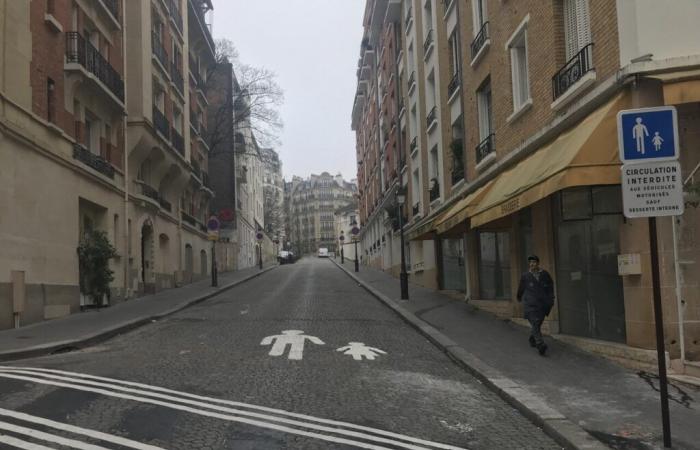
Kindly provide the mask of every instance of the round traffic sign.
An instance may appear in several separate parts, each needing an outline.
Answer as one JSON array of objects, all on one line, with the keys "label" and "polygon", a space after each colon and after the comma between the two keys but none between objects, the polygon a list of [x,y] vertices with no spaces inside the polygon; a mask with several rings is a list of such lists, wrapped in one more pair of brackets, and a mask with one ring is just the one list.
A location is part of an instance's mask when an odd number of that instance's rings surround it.
[{"label": "round traffic sign", "polygon": [[341,242],[345,240],[345,236],[344,235],[340,235],[339,238],[339,239]]},{"label": "round traffic sign", "polygon": [[207,229],[210,231],[215,231],[219,230],[220,226],[220,223],[217,217],[212,215],[209,219],[207,223]]},{"label": "round traffic sign", "polygon": [[258,240],[262,240],[264,235],[263,234],[263,233],[259,231],[258,233],[257,231],[256,238]]},{"label": "round traffic sign", "polygon": [[359,227],[355,226],[356,227],[353,227],[351,231],[353,235],[358,235],[360,231]]}]

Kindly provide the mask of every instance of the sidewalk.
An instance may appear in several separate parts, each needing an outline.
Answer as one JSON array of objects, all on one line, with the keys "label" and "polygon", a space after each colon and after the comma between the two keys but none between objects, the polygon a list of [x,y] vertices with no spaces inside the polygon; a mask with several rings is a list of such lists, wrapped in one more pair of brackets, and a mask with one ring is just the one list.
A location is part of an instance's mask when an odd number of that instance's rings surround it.
[{"label": "sidewalk", "polygon": [[218,281],[219,287],[212,288],[210,279],[203,280],[178,288],[162,291],[157,294],[135,298],[114,306],[77,313],[61,318],[37,323],[16,329],[0,331],[0,361],[24,358],[46,354],[67,349],[84,347],[95,343],[171,314],[191,305],[207,299],[276,267],[272,266],[261,271],[257,267],[219,274]]},{"label": "sidewalk", "polygon": [[[528,344],[528,332],[524,327],[497,318],[462,301],[452,299],[436,291],[409,284],[409,301],[400,301],[399,280],[381,271],[362,266],[356,275],[352,261],[343,267],[374,294],[471,372],[545,430],[561,444],[576,448],[599,448],[600,444],[590,439],[590,435],[613,448],[663,448],[658,377],[652,374],[631,371],[602,358],[581,351],[565,343],[546,337],[549,350],[546,357],[541,357]],[[669,387],[671,428],[674,449],[700,449],[700,391],[672,383]]]}]

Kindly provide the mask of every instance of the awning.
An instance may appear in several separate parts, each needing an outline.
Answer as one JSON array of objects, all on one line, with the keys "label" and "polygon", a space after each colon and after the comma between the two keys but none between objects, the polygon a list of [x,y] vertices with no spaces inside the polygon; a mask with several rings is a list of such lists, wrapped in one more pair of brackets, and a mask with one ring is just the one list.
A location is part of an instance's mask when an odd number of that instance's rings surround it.
[{"label": "awning", "polygon": [[543,199],[557,191],[576,186],[603,185],[620,184],[620,164],[618,153],[616,115],[619,110],[628,108],[629,98],[624,93],[619,95],[589,115],[582,121],[540,149],[494,179],[491,186],[475,208],[472,208],[471,227],[473,228],[503,217]]},{"label": "awning", "polygon": [[489,182],[466,197],[458,202],[445,213],[435,220],[435,229],[438,234],[443,234],[454,228],[463,222],[467,220],[470,215],[472,215],[479,202],[493,185],[493,182]]},{"label": "awning", "polygon": [[674,105],[695,102],[700,102],[700,69],[672,72],[655,75],[651,77],[661,80],[663,83],[664,103],[667,105]]},{"label": "awning", "polygon": [[434,229],[435,219],[431,219],[426,221],[410,231],[406,236],[407,240],[430,240],[434,238]]}]

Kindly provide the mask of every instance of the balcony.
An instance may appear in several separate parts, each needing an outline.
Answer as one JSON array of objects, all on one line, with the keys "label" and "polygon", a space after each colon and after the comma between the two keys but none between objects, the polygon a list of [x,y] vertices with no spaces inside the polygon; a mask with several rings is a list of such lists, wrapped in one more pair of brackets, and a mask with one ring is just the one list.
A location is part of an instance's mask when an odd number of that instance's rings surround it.
[{"label": "balcony", "polygon": [[171,213],[172,211],[172,206],[170,202],[168,201],[161,195],[159,199],[159,203],[162,209],[163,209],[166,211]]},{"label": "balcony", "polygon": [[187,223],[193,227],[197,227],[197,221],[194,217],[187,213],[183,211],[181,213],[181,217],[183,221]]},{"label": "balcony", "polygon": [[411,140],[410,146],[410,150],[411,154],[417,149],[417,136]]},{"label": "balcony", "polygon": [[141,188],[141,192],[143,196],[147,197],[153,200],[157,203],[160,204],[160,195],[158,191],[154,188],[149,185],[142,182],[140,184]]},{"label": "balcony", "polygon": [[179,92],[183,97],[185,92],[184,87],[184,80],[180,69],[174,61],[171,65],[171,69],[170,73],[171,75],[171,79],[173,83]]},{"label": "balcony", "polygon": [[427,32],[425,41],[424,42],[424,57],[426,60],[433,46],[433,31],[432,29]]},{"label": "balcony", "polygon": [[178,6],[179,1],[172,0],[168,0],[168,5],[170,13],[170,17],[176,26],[181,35],[183,32],[183,20],[182,15],[179,9],[179,4]]},{"label": "balcony", "polygon": [[477,58],[486,45],[486,44],[489,39],[489,22],[485,22],[478,33],[475,37],[470,46],[471,54],[472,61],[475,62]]},{"label": "balcony", "polygon": [[433,178],[430,180],[431,186],[429,190],[429,196],[430,202],[432,202],[436,200],[440,197],[440,186],[438,181],[437,178]]},{"label": "balcony", "polygon": [[494,153],[495,149],[495,134],[491,133],[482,142],[477,145],[476,150],[476,159],[477,165],[486,159],[485,158]]},{"label": "balcony", "polygon": [[119,4],[118,0],[100,0],[100,1],[106,8],[117,22],[119,22]]},{"label": "balcony", "polygon": [[184,157],[185,151],[184,139],[182,135],[173,127],[171,127],[171,143],[174,148],[178,151],[178,153]]},{"label": "balcony", "polygon": [[552,78],[553,92],[554,101],[563,94],[576,83],[583,78],[584,75],[593,70],[592,63],[592,58],[593,42],[587,45],[565,64]]},{"label": "balcony", "polygon": [[430,129],[433,123],[435,123],[437,119],[436,112],[437,114],[437,109],[435,105],[430,111],[427,116],[427,128]]},{"label": "balcony", "polygon": [[170,140],[170,126],[167,119],[163,113],[154,105],[152,109],[153,119],[153,123],[155,128],[166,140]]},{"label": "balcony", "polygon": [[449,84],[448,85],[448,99],[451,99],[454,94],[460,86],[460,73],[458,72],[453,75],[453,76]]},{"label": "balcony", "polygon": [[94,46],[81,35],[77,32],[68,32],[66,35],[66,64],[72,63],[81,65],[85,70],[95,76],[101,83],[106,88],[123,103],[124,101],[124,83],[120,75]]},{"label": "balcony", "polygon": [[408,84],[408,88],[409,92],[411,91],[415,84],[415,71],[412,71],[410,75],[409,74]]},{"label": "balcony", "polygon": [[76,143],[73,147],[73,158],[80,161],[93,169],[113,180],[115,171],[112,165],[105,159],[99,155],[94,154],[82,145]]},{"label": "balcony", "polygon": [[169,72],[165,69],[169,67],[168,59],[166,51],[161,41],[159,36],[154,32],[152,32],[152,41],[151,39],[152,46],[152,50],[153,54],[161,64],[164,71]]},{"label": "balcony", "polygon": [[[213,55],[215,55],[215,44],[210,32],[209,28],[206,23],[205,16],[206,12],[210,9],[211,4],[210,0],[188,0],[190,11],[194,13],[195,21],[199,23],[200,28]],[[190,26],[192,26],[192,20],[190,20]]]}]

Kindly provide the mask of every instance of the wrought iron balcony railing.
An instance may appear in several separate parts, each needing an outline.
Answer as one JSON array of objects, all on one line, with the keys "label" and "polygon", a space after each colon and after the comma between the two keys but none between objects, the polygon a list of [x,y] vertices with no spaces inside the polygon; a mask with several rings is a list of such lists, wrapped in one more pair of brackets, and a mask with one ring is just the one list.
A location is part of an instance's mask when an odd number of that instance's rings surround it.
[{"label": "wrought iron balcony railing", "polygon": [[409,74],[408,84],[408,88],[410,91],[411,87],[415,84],[415,71],[412,71],[410,75]]},{"label": "wrought iron balcony railing", "polygon": [[485,22],[482,26],[479,32],[475,37],[472,42],[470,46],[471,52],[471,57],[473,61],[489,38],[489,22]]},{"label": "wrought iron balcony railing", "polygon": [[181,217],[183,221],[189,224],[194,227],[198,226],[197,225],[197,221],[194,217],[187,213],[183,211],[181,213]]},{"label": "wrought iron balcony railing", "polygon": [[437,119],[437,109],[435,105],[430,111],[427,116],[427,127],[430,128],[430,127]]},{"label": "wrought iron balcony railing", "polygon": [[163,113],[154,105],[152,109],[153,111],[153,123],[157,131],[161,133],[166,139],[170,139],[170,126],[167,119]]},{"label": "wrought iron balcony railing", "polygon": [[185,94],[184,87],[184,80],[180,69],[174,61],[171,65],[171,70],[170,72],[172,81],[181,94]]},{"label": "wrought iron balcony railing", "polygon": [[427,31],[426,37],[424,43],[424,55],[427,55],[431,46],[433,45],[433,30],[431,29]]},{"label": "wrought iron balcony railing", "polygon": [[417,136],[413,138],[410,144],[410,149],[411,153],[416,150],[417,146]]},{"label": "wrought iron balcony railing", "polygon": [[431,187],[429,190],[429,198],[431,202],[439,198],[440,196],[440,186],[438,180],[435,178],[430,179]]},{"label": "wrought iron balcony railing", "polygon": [[104,158],[99,155],[94,154],[82,145],[76,143],[73,147],[73,158],[80,161],[86,165],[108,177],[113,179],[115,171],[113,166]]},{"label": "wrought iron balcony railing", "polygon": [[168,201],[161,195],[160,194],[159,202],[160,206],[165,210],[169,212],[172,212],[172,204]]},{"label": "wrought iron balcony railing", "polygon": [[99,79],[101,83],[105,85],[120,101],[124,102],[124,83],[122,78],[118,72],[114,69],[108,61],[93,45],[77,32],[66,32],[66,63],[78,63]]},{"label": "wrought iron balcony railing", "polygon": [[114,18],[115,20],[119,21],[119,1],[117,0],[100,0],[103,5],[108,9],[110,13]]},{"label": "wrought iron balcony railing", "polygon": [[152,41],[151,39],[152,47],[152,51],[153,53],[163,66],[166,70],[169,66],[167,54],[165,48],[162,43],[160,37],[154,32],[152,32]]},{"label": "wrought iron balcony railing", "polygon": [[159,191],[149,185],[142,182],[141,183],[141,191],[142,195],[147,197],[153,199],[155,202],[160,203],[160,196]]},{"label": "wrought iron balcony railing", "polygon": [[184,157],[185,152],[184,137],[173,127],[171,127],[171,143],[176,150]]},{"label": "wrought iron balcony railing", "polygon": [[179,7],[179,0],[168,0],[169,4],[168,4],[171,16],[178,29],[182,34],[183,31],[183,21],[182,14]]},{"label": "wrought iron balcony railing", "polygon": [[487,156],[495,151],[495,134],[491,133],[480,143],[476,146],[476,160],[477,164],[484,160]]},{"label": "wrought iron balcony railing", "polygon": [[405,20],[405,26],[406,32],[409,28],[409,26],[412,19],[412,8],[413,7],[409,6],[407,12]]},{"label": "wrought iron balcony railing", "polygon": [[453,185],[458,183],[459,182],[464,179],[464,169],[463,165],[458,165],[452,169],[451,176],[452,174],[452,183]]},{"label": "wrought iron balcony railing", "polygon": [[460,73],[456,72],[453,76],[449,84],[448,85],[448,98],[452,97],[452,96],[459,87],[460,85]]},{"label": "wrought iron balcony railing", "polygon": [[583,48],[560,69],[552,78],[553,92],[553,97],[555,100],[569,89],[573,85],[578,81],[588,72],[593,70],[592,63],[592,58],[593,42]]}]

